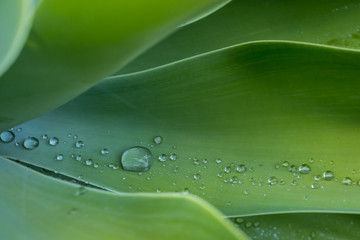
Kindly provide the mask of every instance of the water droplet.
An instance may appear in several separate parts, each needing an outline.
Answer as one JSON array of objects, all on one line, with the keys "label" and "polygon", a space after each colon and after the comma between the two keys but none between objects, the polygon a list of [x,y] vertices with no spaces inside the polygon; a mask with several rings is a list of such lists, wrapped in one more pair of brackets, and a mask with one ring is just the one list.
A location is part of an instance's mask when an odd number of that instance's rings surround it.
[{"label": "water droplet", "polygon": [[17,128],[16,130],[17,132],[21,132],[22,130],[22,128]]},{"label": "water droplet", "polygon": [[20,144],[21,143],[17,142],[15,144],[16,147],[20,146]]},{"label": "water droplet", "polygon": [[183,191],[183,193],[187,194],[191,192],[190,191],[189,188],[184,188]]},{"label": "water droplet", "polygon": [[54,146],[55,146],[59,143],[59,139],[56,137],[51,137],[48,141],[49,145]]},{"label": "water droplet", "polygon": [[82,156],[81,155],[77,155],[76,158],[77,161],[81,161],[82,160]]},{"label": "water droplet", "polygon": [[158,158],[160,162],[165,162],[167,159],[168,158],[166,154],[161,154],[161,156],[160,154]]},{"label": "water droplet", "polygon": [[199,173],[195,173],[197,174],[194,174],[193,178],[196,180],[198,180],[202,177],[201,176]]},{"label": "water droplet", "polygon": [[298,184],[297,180],[292,180],[290,184],[293,186],[299,185]]},{"label": "water droplet", "polygon": [[39,145],[39,140],[37,138],[33,137],[29,137],[25,139],[23,143],[24,148],[30,150],[32,150],[38,147]]},{"label": "water droplet", "polygon": [[99,164],[98,163],[94,163],[93,166],[94,168],[98,168],[99,166]]},{"label": "water droplet", "polygon": [[236,176],[232,176],[234,177],[230,178],[230,182],[235,184],[238,183],[238,178]]},{"label": "water droplet", "polygon": [[239,173],[244,173],[246,170],[246,166],[243,164],[241,164],[236,167],[236,171]]},{"label": "water droplet", "polygon": [[170,155],[169,158],[174,161],[177,160],[177,155],[174,153]]},{"label": "water droplet", "polygon": [[207,159],[203,159],[202,161],[205,165],[206,163],[207,165],[208,161]]},{"label": "water droplet", "polygon": [[11,131],[3,131],[5,132],[1,132],[0,135],[0,140],[5,143],[8,143],[12,142],[15,138],[15,134]]},{"label": "water droplet", "polygon": [[310,166],[306,164],[303,164],[299,166],[298,170],[300,173],[307,174],[311,172],[311,170]]},{"label": "water droplet", "polygon": [[205,189],[205,185],[203,184],[200,185],[200,190],[204,190]]},{"label": "water droplet", "polygon": [[279,169],[280,168],[280,164],[276,164],[275,167],[275,169]]},{"label": "water droplet", "polygon": [[194,165],[199,165],[200,163],[199,159],[195,158],[193,159]]},{"label": "water droplet", "polygon": [[154,140],[155,144],[159,144],[162,143],[162,137],[160,136],[158,136],[154,138]]},{"label": "water droplet", "polygon": [[316,175],[315,177],[314,175],[314,180],[317,181],[321,181],[322,177],[320,175]]},{"label": "water droplet", "polygon": [[109,150],[107,148],[103,148],[102,150],[101,148],[101,155],[105,155],[109,154]]},{"label": "water droplet", "polygon": [[230,166],[226,166],[225,168],[224,166],[224,172],[227,173],[231,173],[231,167]]},{"label": "water droplet", "polygon": [[222,178],[224,174],[224,172],[220,172],[216,175],[220,178]]},{"label": "water droplet", "polygon": [[80,140],[76,142],[75,145],[76,148],[81,148],[85,145],[83,141]]},{"label": "water droplet", "polygon": [[173,145],[172,148],[175,149],[178,147],[175,145]]},{"label": "water droplet", "polygon": [[312,189],[316,189],[320,188],[319,184],[315,183],[311,184],[311,186]]},{"label": "water droplet", "polygon": [[56,160],[61,161],[65,158],[64,157],[63,154],[59,154],[56,156]]},{"label": "water droplet", "polygon": [[246,228],[248,228],[252,227],[252,222],[246,222],[245,225]]},{"label": "water droplet", "polygon": [[288,161],[284,161],[282,164],[283,167],[289,167],[290,163]]},{"label": "water droplet", "polygon": [[244,194],[247,195],[249,194],[248,190],[244,190]]},{"label": "water droplet", "polygon": [[122,166],[124,170],[135,171],[148,171],[150,168],[153,162],[153,156],[149,149],[142,147],[134,147],[125,151],[122,155],[121,160]]},{"label": "water droplet", "polygon": [[288,169],[290,172],[296,172],[297,169],[295,165],[290,165]]},{"label": "water droplet", "polygon": [[309,164],[310,162],[311,164],[315,162],[316,161],[312,158],[310,158],[309,160]]},{"label": "water droplet", "polygon": [[278,181],[276,177],[272,176],[268,179],[268,183],[271,185],[273,185],[277,184]]},{"label": "water droplet", "polygon": [[223,161],[222,160],[218,158],[218,159],[215,160],[217,164],[219,164]]},{"label": "water droplet", "polygon": [[325,171],[323,174],[324,179],[329,181],[333,179],[335,176],[333,172],[331,171]]},{"label": "water droplet", "polygon": [[244,221],[244,219],[239,217],[235,219],[235,222],[239,224],[243,223]]},{"label": "water droplet", "polygon": [[346,178],[343,178],[342,183],[345,185],[351,185],[352,183],[352,179],[348,177],[344,177]]},{"label": "water droplet", "polygon": [[92,159],[87,159],[85,162],[86,165],[89,166],[93,164],[93,163]]},{"label": "water droplet", "polygon": [[259,227],[260,226],[260,222],[255,222],[254,225],[254,227]]},{"label": "water droplet", "polygon": [[41,138],[44,140],[47,140],[48,139],[48,135],[44,134],[42,136],[41,134]]},{"label": "water droplet", "polygon": [[80,196],[85,194],[87,191],[85,187],[82,186],[78,188],[75,194],[76,196]]}]

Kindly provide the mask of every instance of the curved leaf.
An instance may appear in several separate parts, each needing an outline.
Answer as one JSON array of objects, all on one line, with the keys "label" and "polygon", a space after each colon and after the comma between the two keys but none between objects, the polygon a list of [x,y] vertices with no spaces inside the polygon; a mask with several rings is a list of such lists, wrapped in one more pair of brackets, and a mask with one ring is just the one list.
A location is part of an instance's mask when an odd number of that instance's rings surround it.
[{"label": "curved leaf", "polygon": [[151,68],[222,48],[245,42],[257,40],[285,40],[300,41],[312,43],[328,44],[342,47],[360,49],[360,5],[358,0],[343,0],[331,1],[323,0],[313,1],[309,0],[301,1],[273,0],[242,0],[232,2],[214,14],[195,23],[181,29],[143,54],[133,62],[117,73],[120,74],[138,71]]},{"label": "curved leaf", "polygon": [[222,0],[184,0],[172,1],[162,0],[150,1],[140,0],[124,1],[108,0],[104,1],[86,0],[79,1],[67,0],[44,0],[37,10],[31,32],[25,47],[17,60],[7,72],[0,79],[0,101],[7,103],[2,105],[0,115],[0,129],[5,129],[43,114],[61,105],[83,92],[103,78],[113,72],[169,33],[181,24],[226,2]]},{"label": "curved leaf", "polygon": [[2,0],[0,3],[0,28],[1,32],[0,45],[0,76],[7,70],[16,59],[20,52],[25,42],[31,27],[33,16],[39,0]]},{"label": "curved leaf", "polygon": [[[169,192],[189,190],[207,200],[229,216],[276,212],[305,211],[359,212],[359,186],[342,184],[343,178],[350,177],[356,183],[360,166],[357,159],[360,154],[357,144],[360,140],[358,130],[360,91],[360,56],[359,52],[321,46],[288,42],[255,42],[221,50],[144,72],[112,78],[98,85],[80,97],[49,114],[20,126],[23,131],[16,133],[16,140],[10,144],[0,144],[0,155],[18,159],[71,176],[114,191],[157,191]],[[125,150],[135,146],[144,146],[151,150],[156,160],[150,170],[140,174],[119,168],[121,155]],[[17,140],[20,144],[28,135],[40,138],[40,145],[37,149],[30,151],[14,144]],[[336,177],[330,181],[314,178],[326,171],[333,171]],[[46,140],[41,139],[42,134],[61,139],[57,146],[50,146]],[[311,173],[302,173],[297,170],[302,163],[311,167]],[[157,136],[162,136],[163,142],[157,146],[152,140]],[[162,153],[167,155],[166,162],[157,160]],[[56,154],[63,154],[63,161],[56,161]],[[108,148],[109,154],[101,155],[102,148]],[[177,155],[176,160],[169,160],[172,153]],[[240,164],[244,164],[247,170],[243,173]],[[84,146],[75,144],[80,140],[84,142]],[[81,160],[77,161],[74,155],[81,155]],[[280,166],[287,160],[290,166]],[[221,159],[221,163],[216,163],[217,158]]]},{"label": "curved leaf", "polygon": [[38,173],[0,157],[0,188],[2,195],[0,202],[0,208],[2,213],[0,217],[0,238],[6,239],[130,239],[226,239],[248,239],[245,234],[238,231],[212,207],[205,202],[195,197],[176,194],[117,194],[81,187],[43,176]]}]

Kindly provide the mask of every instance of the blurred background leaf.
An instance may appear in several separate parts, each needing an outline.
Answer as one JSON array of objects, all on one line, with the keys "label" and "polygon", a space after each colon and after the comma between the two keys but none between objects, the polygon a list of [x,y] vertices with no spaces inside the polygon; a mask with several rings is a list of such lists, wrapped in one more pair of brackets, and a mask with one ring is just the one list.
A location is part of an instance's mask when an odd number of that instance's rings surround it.
[{"label": "blurred background leaf", "polygon": [[[0,101],[7,103],[2,105],[0,115],[0,129],[3,130],[43,114],[63,104],[83,92],[102,79],[127,63],[136,56],[171,32],[180,25],[217,8],[229,0],[192,0],[170,1],[163,0],[149,1],[140,0],[126,1],[105,0],[100,2],[93,0],[74,1],[70,0],[43,0],[37,10],[31,31],[25,46],[18,59],[0,79]],[[10,18],[14,16],[3,15]],[[28,7],[24,3],[22,7]]]}]

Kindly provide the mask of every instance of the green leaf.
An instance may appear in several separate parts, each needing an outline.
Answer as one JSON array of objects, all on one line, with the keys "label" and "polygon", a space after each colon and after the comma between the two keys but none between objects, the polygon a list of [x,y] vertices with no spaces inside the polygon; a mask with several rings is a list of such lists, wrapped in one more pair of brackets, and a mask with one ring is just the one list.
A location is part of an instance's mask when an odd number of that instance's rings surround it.
[{"label": "green leaf", "polygon": [[0,27],[1,31],[0,46],[0,76],[7,70],[16,59],[20,52],[25,42],[31,27],[33,16],[35,12],[39,0],[2,0],[0,3]]},{"label": "green leaf", "polygon": [[6,129],[43,114],[65,103],[86,90],[99,81],[127,63],[139,54],[187,21],[195,18],[224,4],[228,0],[183,0],[171,1],[163,0],[149,1],[143,0],[121,1],[111,0],[101,1],[45,0],[40,5],[36,12],[32,29],[26,44],[18,59],[6,73],[0,79],[0,101],[4,103],[0,113],[0,129]]},{"label": "green leaf", "polygon": [[295,214],[278,214],[254,216],[241,218],[233,219],[243,231],[254,239],[268,240],[279,239],[295,240],[302,239],[328,239],[326,240],[335,239],[341,240],[358,239],[359,232],[358,227],[360,223],[360,216],[356,214],[330,214],[308,213],[297,213]]},{"label": "green leaf", "polygon": [[335,1],[319,0],[315,1],[309,0],[298,1],[276,0],[242,0],[232,2],[212,15],[197,22],[181,29],[143,54],[133,62],[117,73],[121,74],[138,71],[154,67],[222,48],[245,42],[257,40],[289,40],[334,45],[349,48],[360,49],[360,10],[358,1],[350,0],[339,0]]},{"label": "green leaf", "polygon": [[177,194],[118,194],[92,189],[46,177],[6,159],[0,157],[0,190],[2,194],[0,201],[1,216],[0,221],[0,238],[5,239],[127,239],[214,239],[248,239],[246,235],[237,230],[231,223],[221,217],[220,213],[207,203],[196,197]]},{"label": "green leaf", "polygon": [[[291,42],[264,42],[244,44],[203,55],[144,72],[111,78],[53,112],[20,126],[22,131],[13,130],[17,137],[12,144],[0,144],[0,154],[62,173],[114,191],[174,192],[187,190],[204,198],[228,216],[294,211],[359,212],[359,186],[342,184],[343,177],[351,177],[355,184],[360,167],[357,159],[360,154],[357,144],[359,140],[359,100],[360,57],[359,52],[329,47]],[[127,149],[135,146],[144,146],[151,150],[156,160],[150,170],[141,174],[124,170],[119,166],[122,153]],[[34,150],[26,150],[13,143],[23,141],[28,135],[40,138],[40,146]],[[307,174],[289,171],[288,167],[280,166],[285,160],[297,168],[302,164],[308,164],[312,170]],[[322,180],[318,182],[313,178],[327,171],[333,171],[336,177],[330,181]],[[41,138],[42,133],[60,139],[58,146],[51,146]],[[177,154],[177,160],[158,161],[158,156],[164,154],[168,155]],[[245,164],[247,171],[239,174],[236,169],[239,164]],[[152,140],[157,136],[162,136],[163,142],[157,146]],[[269,177],[277,177],[277,185],[268,185]],[[75,147],[75,143],[80,140],[86,144],[81,148]],[[81,155],[81,161],[71,158],[72,154]],[[57,154],[63,154],[64,159],[60,161],[55,160]],[[102,148],[107,148],[110,154],[101,155]],[[231,168],[231,173],[224,173],[225,169]],[[199,159],[199,164],[194,164],[194,158]],[[217,158],[221,159],[222,163],[216,164]]]}]

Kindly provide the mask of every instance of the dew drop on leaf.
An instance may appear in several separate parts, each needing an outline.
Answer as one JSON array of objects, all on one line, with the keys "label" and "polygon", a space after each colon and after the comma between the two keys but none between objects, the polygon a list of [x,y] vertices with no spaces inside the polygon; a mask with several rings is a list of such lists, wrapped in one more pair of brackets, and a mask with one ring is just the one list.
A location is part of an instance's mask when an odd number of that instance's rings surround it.
[{"label": "dew drop on leaf", "polygon": [[101,155],[105,155],[109,154],[109,150],[107,148],[103,148],[102,150],[101,148]]},{"label": "dew drop on leaf", "polygon": [[63,154],[58,154],[55,159],[59,161],[62,161],[64,158]]},{"label": "dew drop on leaf", "polygon": [[11,131],[3,131],[5,132],[1,132],[0,135],[0,140],[5,143],[8,143],[12,142],[15,138],[15,134]]},{"label": "dew drop on leaf", "polygon": [[330,181],[331,180],[335,177],[334,173],[331,171],[325,171],[323,174],[323,178],[326,180]]},{"label": "dew drop on leaf", "polygon": [[244,173],[246,170],[246,166],[243,164],[241,164],[236,167],[236,171],[240,173]]},{"label": "dew drop on leaf", "polygon": [[299,166],[298,170],[300,173],[307,174],[311,172],[311,170],[310,166],[306,164],[303,164]]},{"label": "dew drop on leaf", "polygon": [[23,143],[24,148],[30,150],[32,150],[38,147],[39,145],[39,140],[37,138],[33,137],[29,137],[25,139]]},{"label": "dew drop on leaf", "polygon": [[54,146],[55,146],[59,143],[59,139],[56,137],[51,137],[48,141],[49,145]]},{"label": "dew drop on leaf", "polygon": [[342,183],[345,185],[351,185],[352,183],[352,179],[348,177],[344,177],[346,178],[343,178]]},{"label": "dew drop on leaf", "polygon": [[162,137],[160,136],[158,136],[154,138],[154,142],[155,144],[159,144],[162,143]]},{"label": "dew drop on leaf", "polygon": [[278,181],[276,177],[272,176],[268,179],[268,183],[271,185],[273,185],[277,184]]},{"label": "dew drop on leaf", "polygon": [[161,156],[160,154],[158,158],[160,162],[165,162],[168,158],[166,154],[161,154]]},{"label": "dew drop on leaf", "polygon": [[76,142],[75,145],[76,148],[81,148],[85,145],[83,141],[80,140]]},{"label": "dew drop on leaf", "polygon": [[133,171],[148,171],[150,168],[153,162],[153,156],[149,149],[142,147],[137,146],[126,150],[122,155],[121,159],[121,163],[124,170]]}]

